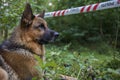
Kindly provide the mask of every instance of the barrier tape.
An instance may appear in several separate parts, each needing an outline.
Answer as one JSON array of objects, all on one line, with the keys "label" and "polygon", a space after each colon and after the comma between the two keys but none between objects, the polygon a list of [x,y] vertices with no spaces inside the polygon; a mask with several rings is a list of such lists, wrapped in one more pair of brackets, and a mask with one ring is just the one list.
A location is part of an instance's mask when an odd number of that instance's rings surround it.
[{"label": "barrier tape", "polygon": [[51,12],[49,12],[45,13],[45,18],[52,17],[62,16],[74,14],[83,13],[87,12],[100,10],[107,9],[111,8],[120,7],[120,0],[113,0],[111,1],[103,2],[89,5],[85,6],[79,7],[68,9],[62,10]]}]

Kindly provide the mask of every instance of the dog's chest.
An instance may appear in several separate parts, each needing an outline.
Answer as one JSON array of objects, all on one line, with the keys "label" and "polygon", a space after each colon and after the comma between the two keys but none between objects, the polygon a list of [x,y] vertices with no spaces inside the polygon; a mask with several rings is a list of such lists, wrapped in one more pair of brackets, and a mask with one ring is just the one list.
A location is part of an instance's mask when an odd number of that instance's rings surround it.
[{"label": "dog's chest", "polygon": [[33,56],[30,52],[23,49],[17,49],[19,50],[14,50],[10,51],[10,54],[8,50],[8,53],[4,53],[2,56],[4,59],[5,60],[4,63],[5,67],[4,65],[5,68],[4,69],[8,72],[10,79],[8,80],[25,80],[29,78],[32,78],[33,76],[38,74],[37,70],[35,69],[36,63],[37,65],[36,61]]}]

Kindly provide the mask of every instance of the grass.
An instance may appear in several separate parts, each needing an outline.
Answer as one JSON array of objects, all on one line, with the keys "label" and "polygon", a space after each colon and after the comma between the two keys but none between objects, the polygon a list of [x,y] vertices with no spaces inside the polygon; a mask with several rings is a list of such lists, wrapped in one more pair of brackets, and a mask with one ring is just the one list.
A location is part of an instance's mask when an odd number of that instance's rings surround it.
[{"label": "grass", "polygon": [[[112,60],[113,60],[112,52],[111,48],[107,48],[109,49],[105,51],[103,51],[103,54],[99,53],[99,50],[93,49],[95,50],[86,47],[73,45],[74,44],[70,44],[64,45],[66,44],[60,45],[55,45],[51,44],[46,46],[46,64],[45,62],[44,67],[42,63],[42,70],[43,68],[46,72],[46,76],[50,79],[55,80],[59,80],[58,77],[59,73],[60,74],[66,75],[78,78],[78,80],[92,80],[92,78],[110,80],[108,79],[112,79],[111,75],[108,75],[108,71],[109,67],[106,68],[106,64]],[[112,78],[115,80],[118,80],[116,79]],[[104,47],[103,50],[105,50]],[[101,51],[102,53],[102,48]]]}]

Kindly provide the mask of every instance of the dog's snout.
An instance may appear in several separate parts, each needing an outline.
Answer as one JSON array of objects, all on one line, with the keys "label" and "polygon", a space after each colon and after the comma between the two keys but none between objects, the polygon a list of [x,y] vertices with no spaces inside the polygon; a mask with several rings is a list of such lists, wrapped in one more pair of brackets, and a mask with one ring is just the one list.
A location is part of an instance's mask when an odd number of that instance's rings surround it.
[{"label": "dog's snout", "polygon": [[59,36],[59,33],[58,32],[54,32],[54,36],[57,37]]},{"label": "dog's snout", "polygon": [[41,41],[38,43],[42,44],[45,44],[49,42],[54,42],[57,38],[59,35],[59,33],[53,30],[48,29],[47,31],[46,29],[46,31],[42,37],[39,41]]}]

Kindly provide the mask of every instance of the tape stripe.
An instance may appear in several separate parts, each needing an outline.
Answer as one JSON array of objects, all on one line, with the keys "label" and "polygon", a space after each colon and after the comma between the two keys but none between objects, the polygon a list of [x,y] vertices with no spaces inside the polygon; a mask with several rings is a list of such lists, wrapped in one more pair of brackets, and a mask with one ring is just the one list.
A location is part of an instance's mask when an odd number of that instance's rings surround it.
[{"label": "tape stripe", "polygon": [[58,11],[57,16],[60,16],[61,11]]},{"label": "tape stripe", "polygon": [[64,15],[66,10],[63,10],[62,15],[63,17]]},{"label": "tape stripe", "polygon": [[87,9],[87,12],[89,12],[92,5],[89,5]]},{"label": "tape stripe", "polygon": [[120,0],[118,0],[117,3],[120,4]]},{"label": "tape stripe", "polygon": [[56,10],[53,15],[55,18],[56,12]]},{"label": "tape stripe", "polygon": [[84,10],[85,8],[85,7],[84,5],[80,11],[81,14]]},{"label": "tape stripe", "polygon": [[99,4],[98,2],[94,7],[93,10],[94,12],[96,10]]}]

